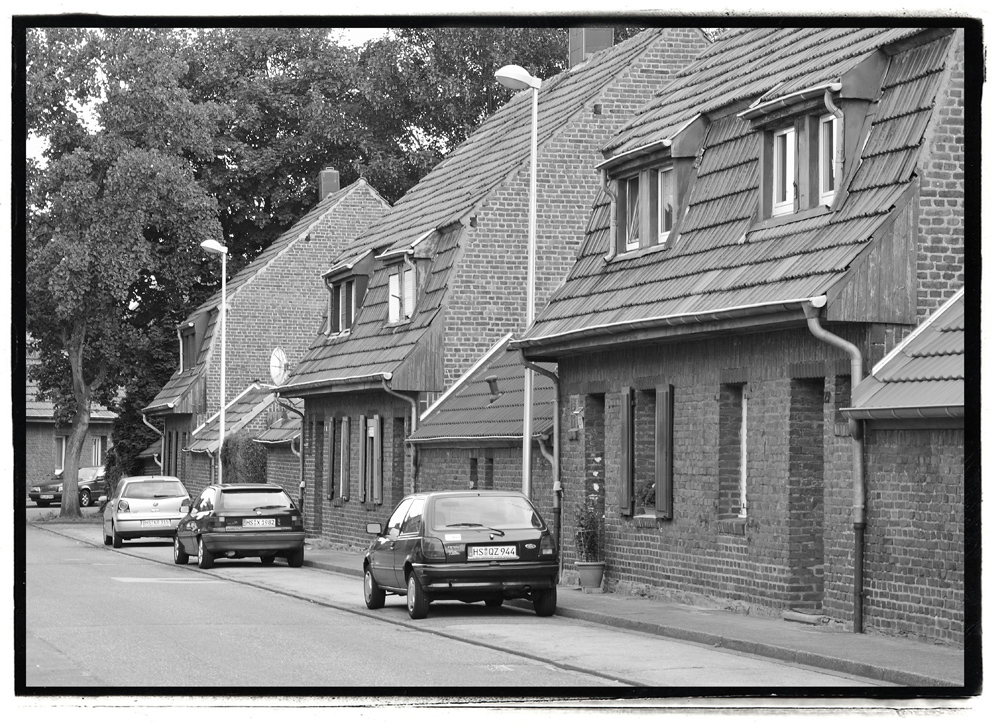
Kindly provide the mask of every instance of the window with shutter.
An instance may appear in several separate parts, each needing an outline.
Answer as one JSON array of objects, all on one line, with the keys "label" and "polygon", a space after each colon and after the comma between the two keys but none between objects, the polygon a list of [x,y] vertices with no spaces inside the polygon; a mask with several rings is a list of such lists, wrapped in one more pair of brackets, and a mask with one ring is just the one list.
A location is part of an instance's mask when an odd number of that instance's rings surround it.
[{"label": "window with shutter", "polygon": [[634,483],[633,470],[634,449],[633,436],[634,431],[633,402],[633,394],[631,388],[625,386],[621,393],[621,437],[619,507],[622,516],[631,516],[633,512],[633,487]]},{"label": "window with shutter", "polygon": [[359,417],[358,435],[359,449],[358,474],[359,492],[359,498],[361,502],[365,502],[367,498],[367,487],[366,482],[367,460],[366,456],[368,451],[367,442],[367,430],[366,419],[363,415]]}]

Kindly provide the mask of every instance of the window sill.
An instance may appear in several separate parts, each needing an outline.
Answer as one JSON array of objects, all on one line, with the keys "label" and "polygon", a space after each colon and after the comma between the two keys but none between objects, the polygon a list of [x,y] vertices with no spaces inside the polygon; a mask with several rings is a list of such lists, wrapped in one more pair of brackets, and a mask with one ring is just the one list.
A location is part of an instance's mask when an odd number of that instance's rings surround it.
[{"label": "window sill", "polygon": [[386,328],[392,328],[401,327],[410,324],[412,321],[412,317],[394,321],[386,321]]},{"label": "window sill", "polygon": [[826,215],[832,213],[832,209],[824,205],[796,212],[772,217],[752,224],[748,230],[748,233],[763,229],[771,228],[794,222],[798,222]]},{"label": "window sill", "polygon": [[716,533],[740,536],[745,536],[746,532],[747,518],[733,518],[731,519],[722,519],[716,521]]},{"label": "window sill", "polygon": [[657,244],[638,249],[606,256],[605,258],[607,262],[625,261],[640,258],[653,253],[669,250],[670,246],[666,244]]},{"label": "window sill", "polygon": [[641,528],[658,528],[660,523],[668,520],[665,514],[661,512],[651,513],[644,512],[633,515],[632,520],[636,527]]}]

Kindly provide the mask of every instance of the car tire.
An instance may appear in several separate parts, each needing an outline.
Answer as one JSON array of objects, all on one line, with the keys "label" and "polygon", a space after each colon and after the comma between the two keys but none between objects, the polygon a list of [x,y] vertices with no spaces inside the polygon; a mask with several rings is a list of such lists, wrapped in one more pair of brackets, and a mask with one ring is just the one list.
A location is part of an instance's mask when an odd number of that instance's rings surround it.
[{"label": "car tire", "polygon": [[410,618],[415,620],[427,618],[429,605],[429,600],[426,593],[417,580],[415,575],[411,574],[407,579],[407,607]]},{"label": "car tire", "polygon": [[273,553],[269,555],[261,555],[260,558],[262,564],[266,566],[272,565],[276,557]]},{"label": "car tire", "polygon": [[542,617],[548,617],[555,614],[557,602],[557,596],[556,587],[549,589],[535,592],[533,599],[533,605],[536,615]]},{"label": "car tire", "polygon": [[112,545],[113,540],[111,535],[103,534],[103,529],[102,527],[103,541],[105,546],[109,546]]},{"label": "car tire", "polygon": [[364,573],[364,597],[367,608],[371,610],[379,609],[383,607],[385,602],[385,591],[377,583],[370,568],[366,567]]},{"label": "car tire", "polygon": [[207,569],[211,568],[214,562],[214,555],[206,549],[202,538],[198,538],[198,544],[197,561],[199,569]]},{"label": "car tire", "polygon": [[117,549],[122,547],[123,543],[123,539],[121,535],[117,533],[116,529],[112,521],[112,546]]},{"label": "car tire", "polygon": [[304,547],[300,547],[292,550],[287,556],[287,562],[290,567],[297,568],[302,566],[304,561]]},{"label": "car tire", "polygon": [[500,596],[493,596],[485,599],[485,605],[490,608],[501,608],[505,600],[501,594]]},{"label": "car tire", "polygon": [[37,507],[45,508],[49,506],[51,504],[47,501],[45,502],[39,501],[35,503]]},{"label": "car tire", "polygon": [[89,490],[84,489],[80,491],[79,495],[80,507],[85,508],[90,506],[92,501],[91,498],[91,494]]},{"label": "car tire", "polygon": [[189,561],[189,555],[184,550],[178,536],[175,535],[173,543],[173,559],[175,564],[186,565]]}]

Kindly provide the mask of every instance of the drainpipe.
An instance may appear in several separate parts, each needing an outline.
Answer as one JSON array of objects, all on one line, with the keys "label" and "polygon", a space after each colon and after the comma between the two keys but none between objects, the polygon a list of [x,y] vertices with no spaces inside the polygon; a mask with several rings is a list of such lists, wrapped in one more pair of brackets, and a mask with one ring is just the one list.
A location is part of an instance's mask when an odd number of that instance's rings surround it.
[{"label": "drainpipe", "polygon": [[291,443],[292,451],[299,459],[299,470],[300,474],[299,491],[299,504],[300,510],[303,516],[303,525],[305,525],[305,513],[304,500],[306,483],[305,482],[305,462],[303,445],[305,432],[304,425],[304,412],[301,412],[278,398],[277,401],[280,406],[286,410],[300,417],[300,424],[299,447],[298,451],[295,450],[294,441]]},{"label": "drainpipe", "polygon": [[[842,84],[836,83],[826,89],[824,95],[824,104],[828,112],[836,117],[841,128],[843,123],[844,115],[843,110],[835,105],[833,99],[833,92],[841,90]],[[838,147],[836,168],[838,173],[843,174],[843,166],[845,158],[845,154],[844,143],[839,143]]]},{"label": "drainpipe", "polygon": [[[540,445],[543,454],[551,463],[553,475],[553,526],[558,549],[561,539],[561,518],[562,508],[561,504],[562,494],[560,462],[561,438],[560,411],[560,387],[558,375],[526,359],[523,348],[519,352],[522,365],[551,379],[555,387],[554,402],[552,444],[552,453],[550,457],[546,452],[544,446]],[[561,568],[562,562],[562,557],[560,553],[559,558]]]},{"label": "drainpipe", "polygon": [[[411,397],[395,391],[390,388],[388,384],[388,378],[384,377],[381,379],[383,389],[386,393],[404,400],[409,403],[411,410],[411,435],[415,433],[418,418],[417,405],[417,401]],[[413,489],[410,491],[415,493],[417,473],[417,449],[415,443],[411,442],[409,444],[410,451],[411,469],[413,472]]]},{"label": "drainpipe", "polygon": [[613,189],[613,183],[609,181],[606,169],[602,168],[600,172],[600,188],[611,200],[610,210],[609,235],[610,240],[608,253],[604,257],[605,261],[609,261],[615,257],[617,250],[616,242],[617,228],[617,196]]},{"label": "drainpipe", "polygon": [[160,439],[161,447],[160,456],[158,457],[154,454],[154,461],[160,468],[162,474],[162,466],[164,438],[163,432],[162,432],[148,421],[145,413],[142,413],[142,420],[145,425],[155,432],[156,432]]},{"label": "drainpipe", "polygon": [[[865,505],[864,451],[863,428],[860,420],[849,419],[849,429],[853,444],[853,515],[854,537],[854,618],[853,629],[855,633],[862,633],[864,592],[863,587],[864,557]],[[863,364],[862,354],[858,347],[822,328],[819,319],[820,310],[826,303],[826,296],[821,296],[802,303],[809,330],[815,337],[824,342],[847,352],[851,359],[851,377],[852,391],[862,382]]]}]

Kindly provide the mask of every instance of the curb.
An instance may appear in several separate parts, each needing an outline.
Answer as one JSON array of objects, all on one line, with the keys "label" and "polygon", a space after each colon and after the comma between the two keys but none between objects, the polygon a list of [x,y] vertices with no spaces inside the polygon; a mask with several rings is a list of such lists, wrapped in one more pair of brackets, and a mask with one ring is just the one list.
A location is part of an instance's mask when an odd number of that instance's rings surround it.
[{"label": "curb", "polygon": [[[581,620],[617,628],[681,640],[805,666],[852,675],[908,687],[945,687],[958,688],[963,686],[962,682],[950,681],[915,673],[847,660],[787,647],[679,628],[667,625],[636,621],[616,616],[563,606],[557,606],[556,615],[566,618]],[[362,576],[360,571],[343,565],[312,561],[307,558],[304,565],[357,577]],[[517,599],[506,602],[510,605],[522,609],[532,609],[532,603]]]}]

